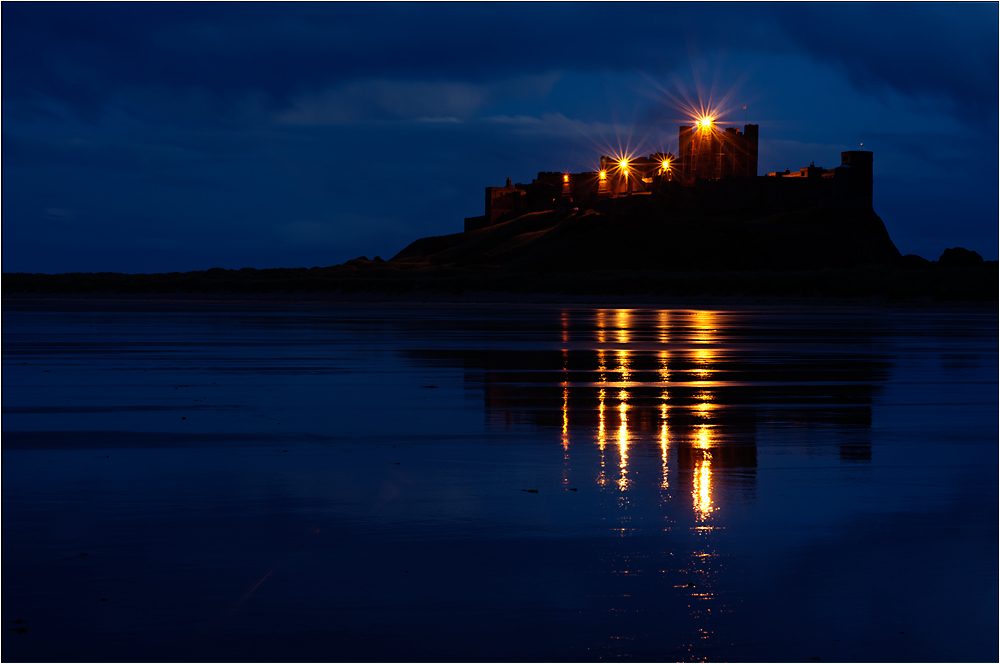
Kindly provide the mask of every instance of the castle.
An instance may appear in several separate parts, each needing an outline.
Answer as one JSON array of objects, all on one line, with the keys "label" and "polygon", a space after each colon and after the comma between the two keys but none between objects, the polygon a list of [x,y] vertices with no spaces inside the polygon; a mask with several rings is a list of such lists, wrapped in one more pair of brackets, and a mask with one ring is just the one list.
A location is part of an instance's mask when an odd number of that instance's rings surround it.
[{"label": "castle", "polygon": [[485,215],[465,219],[465,231],[471,231],[497,224],[526,212],[576,208],[626,212],[724,212],[792,209],[808,207],[872,207],[873,157],[870,151],[841,152],[841,165],[830,170],[811,165],[796,171],[773,172],[758,177],[758,124],[745,124],[741,132],[737,127],[718,128],[711,118],[704,118],[691,125],[679,126],[679,156],[660,152],[637,158],[615,158],[601,156],[599,170],[578,173],[540,172],[530,184],[511,184],[509,177],[504,187],[487,187],[485,193]]}]

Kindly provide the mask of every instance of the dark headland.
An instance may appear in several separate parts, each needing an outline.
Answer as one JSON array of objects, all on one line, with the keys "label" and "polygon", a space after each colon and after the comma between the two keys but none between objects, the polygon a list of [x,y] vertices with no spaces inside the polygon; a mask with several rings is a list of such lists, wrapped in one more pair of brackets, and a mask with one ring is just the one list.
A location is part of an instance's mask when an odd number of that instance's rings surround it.
[{"label": "dark headland", "polygon": [[795,301],[893,303],[917,305],[959,303],[995,306],[998,299],[998,264],[964,248],[947,248],[936,262],[900,254],[872,205],[872,152],[844,152],[841,166],[829,170],[811,165],[798,171],[757,176],[757,126],[724,129],[680,127],[680,155],[657,153],[638,159],[601,158],[601,170],[588,173],[541,173],[530,183],[487,188],[485,215],[465,219],[465,232],[416,240],[389,260],[362,257],[329,267],[230,270],[219,268],[181,273],[141,274],[95,273],[39,274],[3,274],[3,296],[179,297],[414,300],[483,299],[514,301],[639,299],[649,301],[705,297],[741,303]]}]

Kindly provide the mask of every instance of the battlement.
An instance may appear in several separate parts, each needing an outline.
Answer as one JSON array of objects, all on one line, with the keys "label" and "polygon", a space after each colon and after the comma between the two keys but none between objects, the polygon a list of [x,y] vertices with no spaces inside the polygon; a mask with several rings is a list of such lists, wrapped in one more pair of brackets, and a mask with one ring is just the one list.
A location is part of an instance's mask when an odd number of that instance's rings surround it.
[{"label": "battlement", "polygon": [[720,130],[708,120],[693,126],[681,126],[679,130],[679,156],[659,152],[636,158],[600,157],[599,170],[579,173],[541,172],[528,184],[512,184],[509,177],[504,187],[487,187],[484,216],[465,218],[465,230],[469,231],[499,223],[525,212],[574,208],[607,209],[644,209],[652,211],[717,212],[756,209],[793,209],[811,207],[871,207],[873,190],[873,153],[868,151],[841,152],[841,166],[828,170],[813,163],[796,171],[773,172],[757,176],[759,126],[730,127]]},{"label": "battlement", "polygon": [[732,177],[756,177],[758,163],[758,125],[747,124],[741,133],[737,127],[728,127],[721,131],[709,122],[692,126],[683,126],[679,127],[680,177],[688,181],[698,178],[714,180]]}]

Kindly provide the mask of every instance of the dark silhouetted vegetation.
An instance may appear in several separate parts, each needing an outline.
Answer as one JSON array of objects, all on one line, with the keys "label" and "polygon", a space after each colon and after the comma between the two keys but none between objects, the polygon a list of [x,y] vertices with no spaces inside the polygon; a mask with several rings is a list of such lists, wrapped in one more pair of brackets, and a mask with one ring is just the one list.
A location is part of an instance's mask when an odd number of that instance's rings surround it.
[{"label": "dark silhouetted vegetation", "polygon": [[213,269],[180,273],[142,274],[94,273],[40,274],[4,274],[3,295],[173,296],[266,296],[379,297],[414,296],[535,295],[766,298],[857,299],[892,302],[996,302],[998,298],[998,265],[962,248],[948,249],[938,262],[911,255],[900,256],[877,215],[870,211],[842,212],[811,210],[782,212],[758,219],[728,216],[655,218],[633,215],[561,212],[531,213],[482,230],[417,240],[389,261],[362,257],[331,267],[263,269]]}]

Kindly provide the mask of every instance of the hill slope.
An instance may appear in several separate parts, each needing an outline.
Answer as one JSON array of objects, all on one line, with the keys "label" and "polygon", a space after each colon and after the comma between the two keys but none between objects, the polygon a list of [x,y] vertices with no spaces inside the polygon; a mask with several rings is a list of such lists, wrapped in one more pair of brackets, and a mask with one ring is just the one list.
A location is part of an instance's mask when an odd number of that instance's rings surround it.
[{"label": "hill slope", "polygon": [[871,210],[813,209],[781,212],[757,217],[674,215],[603,214],[595,211],[528,213],[500,224],[471,232],[417,240],[394,257],[393,262],[445,266],[491,266],[511,271],[576,272],[596,269],[687,270],[793,270],[888,265],[901,259],[880,218]]},{"label": "hill slope", "polygon": [[185,273],[155,274],[4,274],[3,295],[67,294],[129,296],[139,295],[267,298],[325,293],[327,298],[378,299],[431,299],[461,297],[509,299],[565,296],[628,300],[642,298],[703,297],[830,300],[859,299],[878,302],[977,302],[994,307],[998,298],[998,264],[961,249],[949,250],[936,262],[900,255],[874,211],[812,209],[757,215],[606,214],[592,211],[527,213],[483,230],[417,239],[389,261],[362,257],[331,267],[226,270],[221,268]]}]

